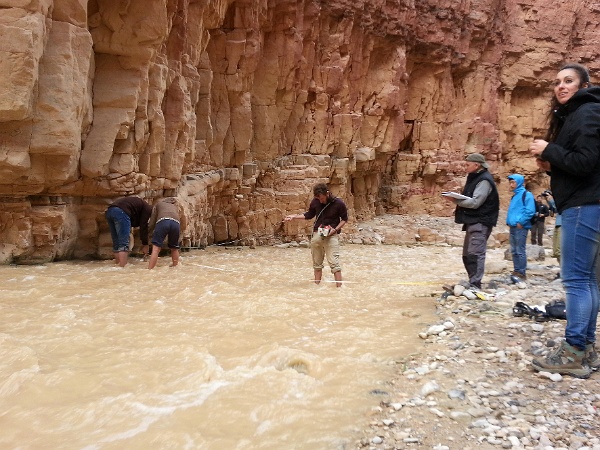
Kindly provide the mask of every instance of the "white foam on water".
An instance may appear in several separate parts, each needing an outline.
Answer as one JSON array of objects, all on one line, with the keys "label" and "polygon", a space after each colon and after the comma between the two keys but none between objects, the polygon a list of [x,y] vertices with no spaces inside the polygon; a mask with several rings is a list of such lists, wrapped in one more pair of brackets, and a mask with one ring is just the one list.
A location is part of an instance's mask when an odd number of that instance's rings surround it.
[{"label": "white foam on water", "polygon": [[[163,417],[171,415],[178,410],[191,408],[202,405],[207,399],[222,387],[230,383],[222,381],[217,381],[202,385],[201,389],[195,392],[189,392],[160,396],[154,400],[164,405],[150,405],[136,401],[129,404],[141,414],[141,420],[138,425],[125,431],[113,434],[101,439],[100,443],[110,443],[129,439],[139,434],[147,431],[151,425],[161,420]],[[87,450],[93,450],[102,446],[92,445],[83,448]]]}]

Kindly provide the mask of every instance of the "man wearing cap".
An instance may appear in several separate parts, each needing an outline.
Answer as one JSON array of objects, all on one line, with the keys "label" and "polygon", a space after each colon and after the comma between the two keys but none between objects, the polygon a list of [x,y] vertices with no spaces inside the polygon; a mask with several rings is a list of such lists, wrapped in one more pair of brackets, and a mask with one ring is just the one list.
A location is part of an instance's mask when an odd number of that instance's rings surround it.
[{"label": "man wearing cap", "polygon": [[462,259],[469,278],[470,286],[481,290],[481,281],[484,275],[487,242],[493,227],[496,226],[499,214],[499,197],[496,185],[492,175],[488,172],[489,167],[483,155],[475,152],[466,156],[466,165],[467,179],[462,193],[467,199],[456,199],[447,197],[456,204],[455,217],[455,222],[463,225],[462,230],[466,232],[463,246]]}]

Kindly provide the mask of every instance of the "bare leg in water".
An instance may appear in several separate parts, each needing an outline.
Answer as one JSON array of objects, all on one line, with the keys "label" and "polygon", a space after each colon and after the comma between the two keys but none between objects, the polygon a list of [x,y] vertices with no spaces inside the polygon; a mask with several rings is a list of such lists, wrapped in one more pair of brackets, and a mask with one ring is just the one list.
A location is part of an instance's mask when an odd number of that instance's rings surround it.
[{"label": "bare leg in water", "polygon": [[149,261],[148,269],[152,269],[156,266],[161,247],[153,244],[152,251]]},{"label": "bare leg in water", "polygon": [[178,265],[179,260],[179,256],[180,254],[178,249],[171,249],[172,267],[174,267]]},{"label": "bare leg in water", "polygon": [[122,251],[114,253],[115,257],[115,261],[120,267],[124,267],[127,263],[128,259],[128,252]]},{"label": "bare leg in water", "polygon": [[322,269],[314,269],[314,280],[315,284],[320,284],[322,277]]},{"label": "bare leg in water", "polygon": [[[314,280],[315,284],[320,284],[322,277],[322,270],[320,269],[314,269]],[[336,287],[341,287],[342,285],[342,275],[341,271],[338,271],[334,273],[334,278],[336,282]]]},{"label": "bare leg in water", "polygon": [[334,278],[336,282],[336,286],[339,287],[343,286],[342,285],[342,272],[340,271],[338,271],[334,273]]}]

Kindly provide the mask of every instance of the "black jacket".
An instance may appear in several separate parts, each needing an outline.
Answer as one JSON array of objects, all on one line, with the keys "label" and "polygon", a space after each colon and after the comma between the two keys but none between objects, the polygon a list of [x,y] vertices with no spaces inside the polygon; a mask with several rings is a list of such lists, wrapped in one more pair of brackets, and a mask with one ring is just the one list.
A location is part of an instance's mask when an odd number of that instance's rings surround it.
[{"label": "black jacket", "polygon": [[545,218],[549,216],[549,208],[544,204],[543,203],[536,200],[535,202],[536,208],[536,213],[533,218],[532,216],[531,222],[534,223],[540,222],[544,223],[545,222]]},{"label": "black jacket", "polygon": [[478,183],[485,180],[490,183],[492,190],[486,199],[479,208],[475,209],[465,208],[457,206],[455,212],[455,222],[461,224],[466,224],[481,223],[491,227],[496,226],[499,214],[499,197],[496,185],[492,176],[486,169],[479,172],[470,173],[467,178],[462,194],[467,196],[472,197]]},{"label": "black jacket", "polygon": [[555,113],[563,123],[562,127],[555,141],[548,144],[540,157],[551,163],[551,188],[559,214],[568,208],[589,204],[597,203],[600,199],[600,87],[595,86],[578,90],[566,104],[560,106]]}]

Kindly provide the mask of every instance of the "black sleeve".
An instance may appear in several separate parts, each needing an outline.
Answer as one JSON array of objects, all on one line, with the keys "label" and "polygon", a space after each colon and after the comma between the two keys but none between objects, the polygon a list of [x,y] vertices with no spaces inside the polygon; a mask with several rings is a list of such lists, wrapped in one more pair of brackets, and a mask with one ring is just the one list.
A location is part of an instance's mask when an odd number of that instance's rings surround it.
[{"label": "black sleeve", "polygon": [[149,241],[148,236],[149,227],[149,223],[150,217],[152,213],[152,206],[146,203],[143,208],[140,217],[140,238],[143,245],[148,245]]}]

